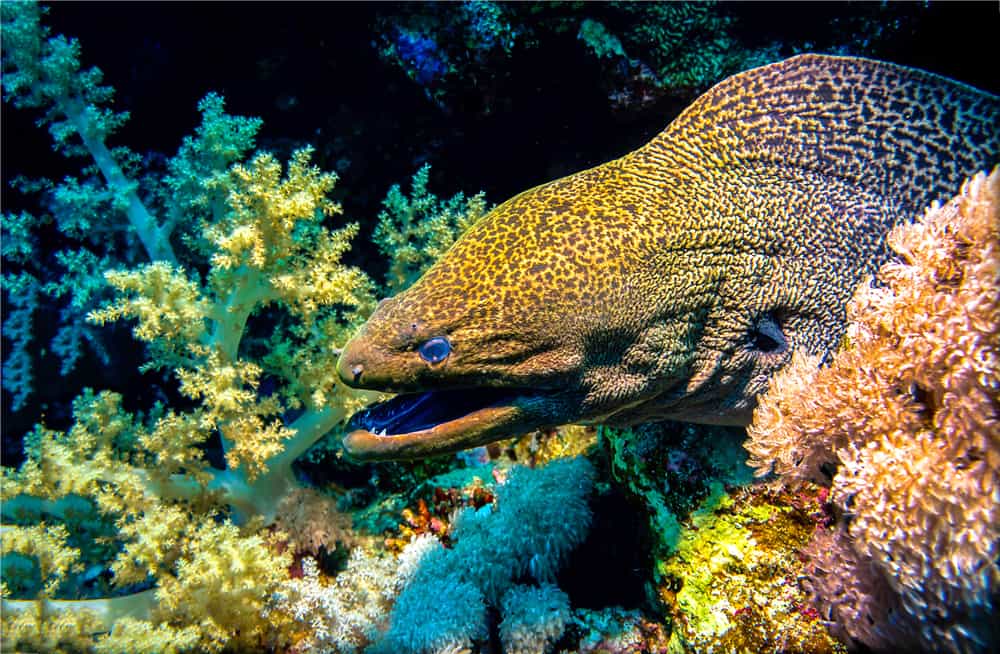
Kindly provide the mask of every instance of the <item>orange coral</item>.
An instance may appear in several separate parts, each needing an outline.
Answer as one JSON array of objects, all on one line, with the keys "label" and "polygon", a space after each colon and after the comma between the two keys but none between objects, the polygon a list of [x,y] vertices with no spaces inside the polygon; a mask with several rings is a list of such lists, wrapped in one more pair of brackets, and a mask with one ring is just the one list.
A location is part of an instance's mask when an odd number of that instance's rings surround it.
[{"label": "orange coral", "polygon": [[479,509],[494,502],[495,496],[492,490],[484,485],[478,477],[473,482],[463,487],[447,486],[433,488],[430,507],[425,499],[418,498],[416,509],[406,508],[401,512],[404,522],[399,524],[399,536],[386,539],[385,544],[390,551],[401,551],[411,540],[430,534],[440,540],[446,547],[451,545],[452,521],[457,511],[467,507]]},{"label": "orange coral", "polygon": [[919,221],[895,228],[887,242],[902,259],[882,266],[878,276],[883,286],[861,285],[847,309],[850,325],[844,346],[828,367],[817,369],[815,361],[800,355],[774,379],[769,392],[762,397],[749,433],[750,463],[761,475],[773,470],[792,482],[824,479],[825,463],[837,466],[830,498],[850,518],[847,541],[861,560],[871,560],[900,599],[925,645],[960,650],[980,648],[991,635],[969,625],[988,620],[992,598],[1000,583],[1000,371],[1000,169],[971,178],[956,197],[942,207],[932,206]]},{"label": "orange coral", "polygon": [[280,501],[275,522],[275,527],[289,536],[288,544],[296,554],[308,554],[318,556],[322,548],[331,553],[338,543],[347,546],[354,546],[361,543],[361,537],[353,531],[351,515],[338,510],[336,500],[312,488],[303,487],[292,490]]}]

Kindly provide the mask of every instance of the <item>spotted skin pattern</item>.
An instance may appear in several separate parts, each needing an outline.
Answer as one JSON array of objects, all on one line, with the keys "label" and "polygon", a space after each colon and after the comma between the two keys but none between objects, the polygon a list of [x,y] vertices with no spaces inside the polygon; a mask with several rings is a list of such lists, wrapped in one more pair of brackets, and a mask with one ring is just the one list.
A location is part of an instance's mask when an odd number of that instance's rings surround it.
[{"label": "spotted skin pattern", "polygon": [[[584,421],[623,424],[666,418],[721,424],[747,424],[757,395],[796,348],[823,355],[833,348],[844,332],[844,306],[858,283],[888,258],[884,237],[893,225],[954,194],[965,178],[1000,161],[1000,98],[937,75],[876,61],[816,55],[804,55],[727,78],[697,100],[650,143],[616,160],[520,193],[476,224],[412,288],[384,302],[346,348],[338,369],[350,385],[398,391],[491,386],[545,390],[550,397],[535,407],[534,424]],[[433,336],[447,336],[454,350],[444,362],[431,366],[416,354],[417,346]],[[761,323],[776,325],[785,341],[763,349],[756,334]]]}]

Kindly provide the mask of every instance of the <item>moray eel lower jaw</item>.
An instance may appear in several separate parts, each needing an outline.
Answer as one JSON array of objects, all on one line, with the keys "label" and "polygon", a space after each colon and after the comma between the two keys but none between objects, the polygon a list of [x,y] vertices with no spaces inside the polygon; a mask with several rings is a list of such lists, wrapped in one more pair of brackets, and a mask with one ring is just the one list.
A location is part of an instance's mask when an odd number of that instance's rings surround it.
[{"label": "moray eel lower jaw", "polygon": [[354,460],[411,459],[453,452],[486,444],[512,434],[523,433],[539,427],[564,423],[560,416],[569,403],[563,398],[547,392],[519,389],[473,388],[403,394],[368,407],[353,416],[348,425],[348,432],[343,441],[347,455]]}]

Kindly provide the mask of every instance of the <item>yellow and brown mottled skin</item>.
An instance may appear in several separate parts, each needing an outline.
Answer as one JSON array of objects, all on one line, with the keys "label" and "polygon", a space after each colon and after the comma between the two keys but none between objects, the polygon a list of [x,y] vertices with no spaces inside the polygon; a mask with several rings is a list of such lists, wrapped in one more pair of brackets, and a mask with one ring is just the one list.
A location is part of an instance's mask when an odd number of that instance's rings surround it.
[{"label": "yellow and brown mottled skin", "polygon": [[[859,281],[887,258],[884,236],[892,225],[916,214],[933,201],[950,197],[966,177],[1000,160],[1000,98],[937,75],[873,60],[804,55],[729,77],[697,100],[650,143],[616,160],[524,192],[502,204],[473,227],[411,288],[383,303],[345,348],[337,368],[346,384],[400,392],[492,386],[527,389],[523,397],[417,433],[379,436],[360,429],[344,440],[349,453],[360,458],[413,457],[477,445],[538,426],[577,422],[625,424],[667,418],[709,423],[745,424],[770,375],[787,361],[795,348],[823,354],[836,345],[844,330],[844,306]],[[453,351],[442,363],[430,365],[418,355],[417,346],[436,335],[448,338]]]}]

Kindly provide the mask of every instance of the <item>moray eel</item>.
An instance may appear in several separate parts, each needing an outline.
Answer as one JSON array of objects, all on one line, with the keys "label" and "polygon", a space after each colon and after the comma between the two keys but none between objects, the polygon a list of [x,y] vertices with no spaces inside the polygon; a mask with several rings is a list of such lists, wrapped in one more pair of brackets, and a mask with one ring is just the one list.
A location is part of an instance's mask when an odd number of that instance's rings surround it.
[{"label": "moray eel", "polygon": [[355,414],[343,443],[352,459],[414,458],[471,447],[534,429],[574,422],[623,425],[666,419],[716,424],[747,425],[759,393],[796,348],[822,355],[833,349],[845,330],[845,305],[859,282],[889,258],[884,236],[893,225],[954,194],[967,176],[997,164],[1000,151],[1000,98],[935,74],[873,60],[804,54],[730,77],[706,92],[648,144],[616,160],[528,190],[502,204],[467,231],[411,288],[383,302],[342,351],[337,374],[350,386],[403,394]]}]

